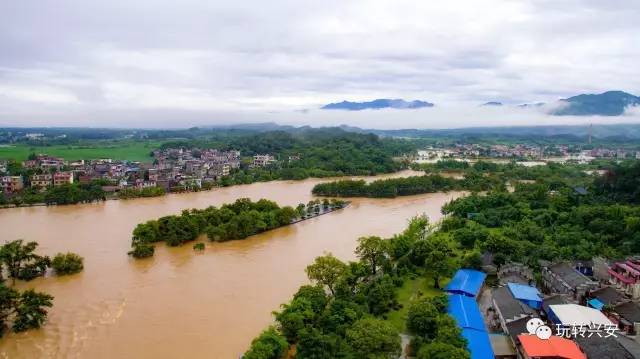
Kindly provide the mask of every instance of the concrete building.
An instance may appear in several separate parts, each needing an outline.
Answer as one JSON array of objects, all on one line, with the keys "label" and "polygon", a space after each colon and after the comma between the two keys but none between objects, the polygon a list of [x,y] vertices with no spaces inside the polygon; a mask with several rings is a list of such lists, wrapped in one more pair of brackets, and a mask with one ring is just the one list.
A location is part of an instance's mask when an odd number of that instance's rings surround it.
[{"label": "concrete building", "polygon": [[599,287],[599,283],[590,279],[567,263],[561,262],[552,265],[543,267],[542,274],[544,287],[551,293],[570,294],[575,300],[580,301],[585,297],[586,293]]},{"label": "concrete building", "polygon": [[14,193],[22,190],[24,187],[22,176],[4,176],[0,178],[0,184],[1,188],[4,193]]},{"label": "concrete building", "polygon": [[32,175],[31,179],[31,187],[38,189],[43,189],[49,187],[53,185],[53,177],[52,175],[47,173],[48,174],[40,174]]},{"label": "concrete building", "polygon": [[57,172],[53,174],[53,185],[56,186],[60,186],[66,184],[72,184],[74,181],[74,177],[72,172]]},{"label": "concrete building", "polygon": [[276,160],[274,156],[267,154],[263,154],[265,155],[255,155],[253,158],[253,166],[258,167],[264,167],[272,164],[276,162]]}]

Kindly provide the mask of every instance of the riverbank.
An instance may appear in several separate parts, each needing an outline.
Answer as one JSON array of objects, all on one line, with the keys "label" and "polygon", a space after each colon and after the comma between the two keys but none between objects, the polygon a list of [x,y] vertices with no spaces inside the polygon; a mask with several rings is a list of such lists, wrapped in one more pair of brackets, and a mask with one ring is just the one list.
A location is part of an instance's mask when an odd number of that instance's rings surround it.
[{"label": "riverbank", "polygon": [[[7,209],[0,214],[0,240],[23,239],[39,241],[42,255],[71,251],[85,257],[85,270],[74,276],[38,278],[31,282],[16,284],[22,289],[32,288],[49,293],[56,298],[47,323],[41,330],[16,335],[7,333],[0,341],[0,357],[65,357],[74,358],[149,357],[233,358],[248,348],[251,339],[272,322],[271,312],[289,299],[299,286],[307,282],[304,268],[326,251],[345,261],[353,260],[358,237],[375,235],[389,237],[405,229],[408,218],[425,213],[434,222],[441,218],[441,206],[464,193],[439,193],[384,199],[356,198],[340,215],[322,216],[253,236],[244,240],[207,244],[207,249],[195,256],[191,245],[177,247],[157,246],[153,259],[139,261],[124,255],[130,248],[132,230],[138,223],[194,208],[202,209],[232,202],[239,198],[268,199],[292,207],[315,199],[310,188],[324,180],[308,179],[300,181],[277,181],[235,186],[194,193],[186,193],[124,201],[110,201],[69,206],[33,207]],[[367,181],[414,173],[410,172],[376,177],[366,177]]]},{"label": "riverbank", "polygon": [[350,176],[350,175],[335,177],[313,177],[296,180],[283,180],[279,179],[268,181],[261,181],[245,184],[236,184],[228,186],[221,186],[219,185],[208,188],[203,188],[196,190],[185,190],[165,192],[161,195],[155,196],[142,196],[122,198],[114,195],[110,195],[105,191],[105,198],[101,200],[89,202],[81,202],[70,204],[50,204],[42,202],[35,203],[11,204],[0,204],[0,210],[5,209],[27,207],[31,207],[70,206],[116,200],[126,200],[128,201],[147,198],[160,197],[175,194],[196,193],[209,191],[226,188],[249,185],[257,183],[286,182],[294,182],[310,180],[318,180],[329,181],[341,179],[363,179],[366,181],[367,179],[392,178],[408,176],[418,174],[424,174],[424,171],[415,171],[411,169],[404,169],[400,171],[371,176]]}]

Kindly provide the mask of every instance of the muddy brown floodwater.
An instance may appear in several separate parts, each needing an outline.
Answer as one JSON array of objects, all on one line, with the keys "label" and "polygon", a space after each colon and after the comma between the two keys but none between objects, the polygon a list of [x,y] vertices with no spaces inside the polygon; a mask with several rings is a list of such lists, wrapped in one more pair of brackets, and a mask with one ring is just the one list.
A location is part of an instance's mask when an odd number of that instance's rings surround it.
[{"label": "muddy brown floodwater", "polygon": [[[257,334],[273,321],[271,312],[287,301],[300,285],[307,281],[304,269],[316,256],[328,251],[344,260],[353,259],[357,237],[370,235],[389,236],[402,230],[410,217],[425,213],[433,220],[440,218],[440,208],[446,202],[461,195],[455,192],[429,194],[391,199],[356,199],[346,209],[258,235],[245,240],[222,243],[208,243],[205,251],[196,254],[190,244],[174,249],[157,244],[155,257],[147,260],[134,260],[125,255],[130,248],[131,232],[137,223],[190,208],[199,208],[231,202],[242,197],[271,199],[282,205],[295,205],[312,200],[311,187],[324,180],[311,179],[302,181],[282,181],[238,186],[197,193],[178,194],[162,197],[71,206],[0,209],[0,241],[22,239],[40,242],[39,253],[50,255],[63,251],[73,251],[85,257],[85,270],[80,274],[64,277],[49,276],[16,284],[21,289],[32,288],[52,294],[56,298],[47,323],[42,329],[7,335],[0,340],[0,356],[8,358],[238,358]],[[390,176],[416,175],[411,170]]]}]

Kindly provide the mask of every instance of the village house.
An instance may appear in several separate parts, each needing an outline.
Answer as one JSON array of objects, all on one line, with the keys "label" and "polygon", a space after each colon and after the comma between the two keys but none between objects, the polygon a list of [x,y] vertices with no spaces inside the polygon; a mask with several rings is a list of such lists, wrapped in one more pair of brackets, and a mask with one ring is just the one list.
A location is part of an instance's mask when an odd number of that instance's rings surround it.
[{"label": "village house", "polygon": [[53,174],[53,185],[56,186],[60,186],[66,184],[72,184],[74,181],[74,177],[72,172],[57,172]]},{"label": "village house", "polygon": [[0,178],[0,185],[3,193],[14,193],[22,190],[24,187],[22,176],[4,176]]},{"label": "village house", "polygon": [[53,175],[47,173],[45,174],[38,174],[32,175],[30,180],[31,184],[31,187],[38,189],[44,189],[53,185]]},{"label": "village house", "polygon": [[593,290],[599,287],[599,283],[590,279],[586,276],[578,271],[569,264],[564,262],[560,262],[552,265],[543,267],[542,270],[543,285],[550,293],[569,294],[577,301],[581,301],[589,290]]},{"label": "village house", "polygon": [[[492,294],[492,305],[495,312],[498,317],[501,328],[505,333],[510,334],[508,324],[514,321],[525,318],[529,319],[533,317],[537,316],[536,311],[529,305],[515,297],[511,287],[514,287],[513,291],[521,292],[519,287],[516,287],[514,282],[509,285],[493,289]],[[542,300],[538,295],[538,300],[541,306]]]},{"label": "village house", "polygon": [[274,156],[267,154],[263,154],[265,155],[255,155],[253,158],[253,166],[258,167],[264,167],[272,164],[276,162],[276,160]]}]

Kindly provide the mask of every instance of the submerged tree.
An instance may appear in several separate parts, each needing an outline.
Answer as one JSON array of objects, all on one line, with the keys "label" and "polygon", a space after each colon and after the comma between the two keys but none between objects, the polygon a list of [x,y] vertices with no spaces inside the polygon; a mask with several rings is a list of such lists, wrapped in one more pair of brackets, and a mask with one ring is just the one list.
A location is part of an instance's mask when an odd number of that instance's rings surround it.
[{"label": "submerged tree", "polygon": [[15,283],[15,279],[30,280],[38,276],[43,275],[50,264],[50,260],[48,257],[35,254],[34,252],[39,243],[35,242],[27,242],[26,245],[22,239],[8,242],[0,248],[0,262],[6,266],[9,276]]},{"label": "submerged tree", "polygon": [[83,258],[77,254],[68,252],[70,253],[63,254],[65,253],[58,253],[51,262],[52,266],[58,275],[65,275],[74,274],[79,272],[83,270]]},{"label": "submerged tree", "polygon": [[40,293],[30,289],[20,294],[15,310],[16,317],[13,324],[13,330],[16,332],[21,332],[30,329],[35,329],[40,328],[47,318],[47,312],[46,307],[52,307],[53,296],[45,293]]}]

